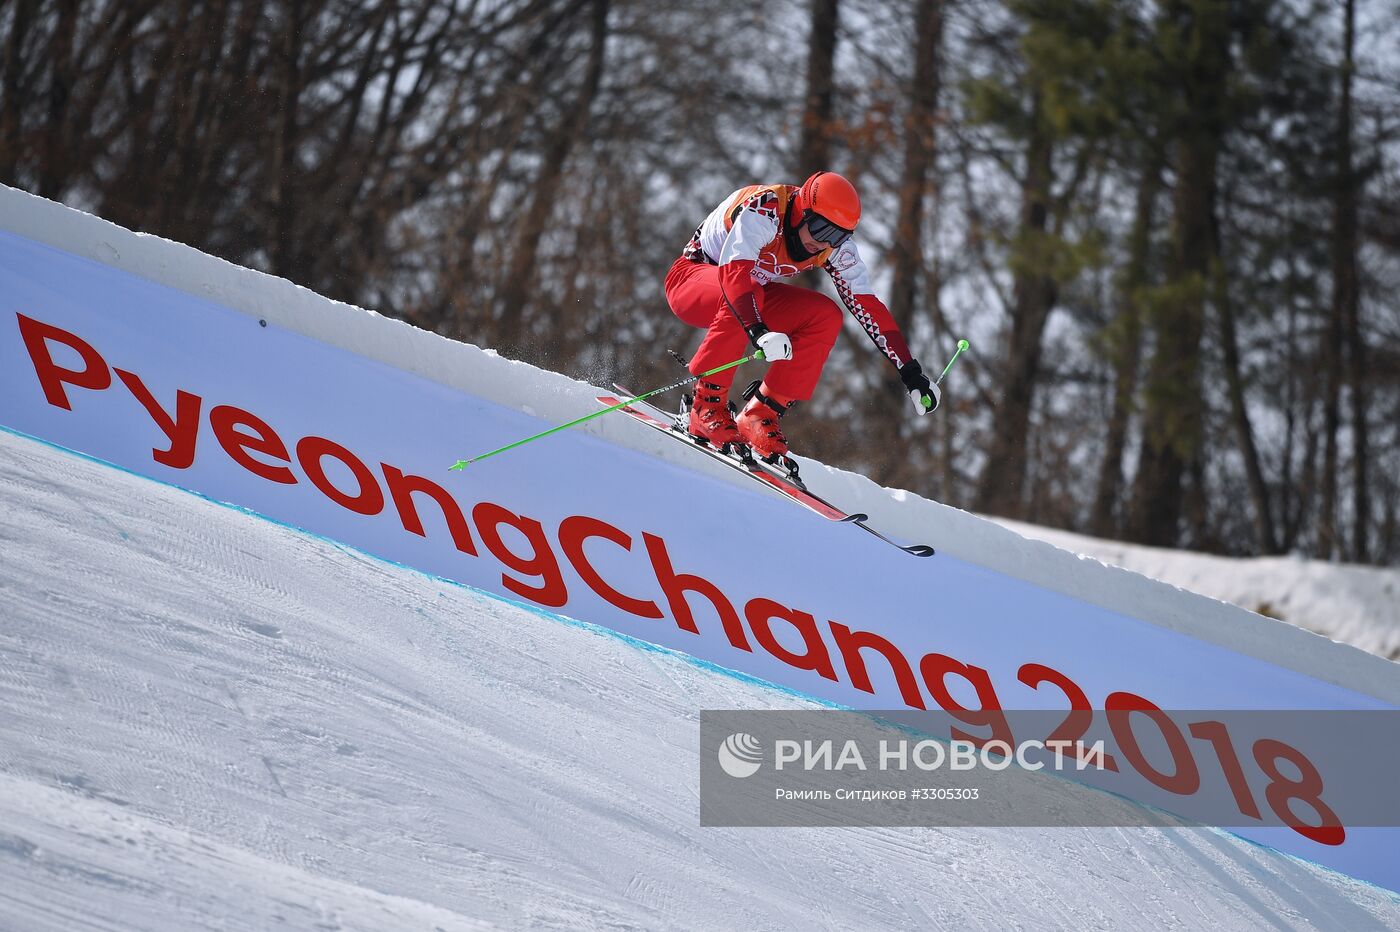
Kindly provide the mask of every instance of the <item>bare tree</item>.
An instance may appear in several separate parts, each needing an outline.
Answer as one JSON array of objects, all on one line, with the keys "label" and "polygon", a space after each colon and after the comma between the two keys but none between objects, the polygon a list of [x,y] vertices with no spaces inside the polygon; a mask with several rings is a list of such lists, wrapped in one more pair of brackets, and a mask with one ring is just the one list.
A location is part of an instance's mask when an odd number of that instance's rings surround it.
[{"label": "bare tree", "polygon": [[1059,288],[1048,270],[1051,258],[1047,253],[1054,148],[1043,113],[1043,98],[1039,89],[1033,89],[1025,153],[1025,168],[1020,183],[1021,214],[1016,241],[1010,335],[1002,370],[1003,394],[995,415],[986,468],[981,477],[975,506],[978,510],[1014,517],[1023,516],[1024,483],[1028,450],[1026,442],[1035,393],[1040,381],[1043,334]]},{"label": "bare tree", "polygon": [[515,230],[515,244],[499,293],[502,348],[517,353],[524,328],[524,313],[538,255],[539,243],[555,205],[556,197],[564,178],[569,156],[584,135],[602,79],[608,31],[608,0],[592,0],[585,5],[591,13],[590,45],[579,90],[566,111],[562,121],[545,144],[541,167],[534,179],[526,206]]},{"label": "bare tree", "polygon": [[1133,495],[1133,509],[1129,532],[1135,540],[1167,547],[1178,543],[1183,501],[1183,477],[1198,457],[1202,440],[1202,406],[1198,362],[1205,321],[1206,278],[1209,272],[1211,231],[1215,210],[1217,161],[1225,128],[1222,95],[1230,69],[1230,31],[1225,0],[1173,0],[1165,5],[1166,26],[1178,36],[1183,58],[1177,63],[1182,95],[1177,125],[1171,256],[1168,279],[1171,297],[1154,303],[1153,326],[1157,344],[1147,373],[1143,444]]},{"label": "bare tree", "polygon": [[1362,333],[1359,310],[1360,294],[1357,265],[1358,249],[1358,203],[1362,183],[1353,160],[1352,97],[1355,33],[1355,0],[1344,0],[1343,58],[1336,144],[1338,177],[1336,189],[1333,237],[1333,316],[1344,330],[1348,357],[1347,376],[1351,405],[1354,525],[1350,557],[1362,563],[1368,558],[1368,529],[1371,511],[1368,475],[1369,447],[1369,400],[1366,343]]},{"label": "bare tree", "polygon": [[1211,255],[1210,264],[1213,300],[1219,319],[1227,388],[1232,422],[1245,466],[1247,482],[1253,510],[1256,546],[1260,554],[1274,553],[1278,550],[1270,493],[1263,471],[1246,400],[1235,308],[1226,275],[1220,224],[1212,216],[1210,245]]},{"label": "bare tree", "polygon": [[831,140],[833,129],[833,108],[835,88],[835,61],[839,24],[839,0],[811,0],[810,23],[806,72],[806,88],[802,111],[801,136],[798,149],[798,179],[804,179],[814,173],[831,168]]},{"label": "bare tree", "polygon": [[1089,528],[1097,535],[1111,537],[1119,534],[1117,507],[1122,495],[1123,465],[1128,429],[1135,405],[1142,349],[1143,312],[1141,307],[1150,285],[1151,243],[1162,182],[1161,145],[1153,145],[1137,184],[1133,219],[1127,243],[1128,257],[1116,283],[1116,310],[1105,339],[1112,364],[1112,403]]}]

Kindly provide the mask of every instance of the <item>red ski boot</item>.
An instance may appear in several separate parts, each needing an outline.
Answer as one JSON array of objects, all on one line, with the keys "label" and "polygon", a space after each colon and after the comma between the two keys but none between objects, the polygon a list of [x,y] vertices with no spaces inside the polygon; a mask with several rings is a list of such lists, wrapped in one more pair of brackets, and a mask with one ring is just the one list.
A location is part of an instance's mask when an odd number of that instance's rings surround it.
[{"label": "red ski boot", "polygon": [[780,424],[780,418],[795,402],[783,402],[766,395],[758,383],[754,383],[745,394],[749,401],[736,418],[736,426],[741,437],[760,458],[774,464],[786,461],[789,449]]},{"label": "red ski boot", "polygon": [[727,445],[737,445],[742,441],[730,410],[727,398],[728,388],[702,381],[697,384],[691,400],[688,418],[688,432],[695,439],[709,444],[722,451]]}]

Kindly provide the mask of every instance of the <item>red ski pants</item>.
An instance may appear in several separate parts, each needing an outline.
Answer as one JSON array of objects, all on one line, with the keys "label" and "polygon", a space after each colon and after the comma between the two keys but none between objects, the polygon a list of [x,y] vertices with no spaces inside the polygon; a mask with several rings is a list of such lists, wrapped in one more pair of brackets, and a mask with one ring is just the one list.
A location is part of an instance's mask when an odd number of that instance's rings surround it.
[{"label": "red ski pants", "polygon": [[[826,360],[842,326],[843,315],[835,301],[810,289],[779,283],[763,285],[762,318],[768,329],[788,334],[793,346],[793,359],[771,363],[764,380],[769,391],[784,400],[810,400]],[[708,331],[688,367],[696,375],[751,353],[749,338],[723,299],[718,267],[679,258],[672,266],[665,280],[665,292],[670,308],[683,323]],[[732,385],[737,370],[731,369],[713,376],[708,380],[727,389]]]}]

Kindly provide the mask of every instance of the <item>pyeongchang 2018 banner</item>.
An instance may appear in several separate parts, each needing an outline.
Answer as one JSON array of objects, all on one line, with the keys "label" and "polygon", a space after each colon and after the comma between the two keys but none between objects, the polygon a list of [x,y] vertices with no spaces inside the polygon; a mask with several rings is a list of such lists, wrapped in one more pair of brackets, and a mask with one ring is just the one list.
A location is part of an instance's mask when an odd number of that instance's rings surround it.
[{"label": "pyeongchang 2018 banner", "polygon": [[[918,560],[761,490],[736,487],[574,429],[454,473],[447,466],[550,426],[532,417],[96,262],[8,233],[0,233],[0,425],[317,533],[389,560],[661,645],[822,700],[858,709],[944,710],[960,715],[967,731],[997,723],[1001,709],[1061,711],[1060,736],[1072,736],[1105,708],[1152,723],[1153,709],[1380,710],[1392,708],[1375,698],[1038,587],[1002,572],[942,555]],[[1239,834],[1393,889],[1400,889],[1396,829],[1362,826],[1315,832],[1319,808],[1295,811],[1296,829],[1241,817]],[[1274,785],[1295,777],[1239,754],[1239,774],[1213,750],[1225,745],[1187,733],[1184,748],[1202,782],[1252,786],[1248,799],[1290,799]],[[1167,809],[1190,788],[1179,780],[1162,790],[1163,763],[1114,784],[1114,791]],[[1297,752],[1316,768],[1325,802],[1328,761]],[[505,379],[524,368],[489,357]]]}]

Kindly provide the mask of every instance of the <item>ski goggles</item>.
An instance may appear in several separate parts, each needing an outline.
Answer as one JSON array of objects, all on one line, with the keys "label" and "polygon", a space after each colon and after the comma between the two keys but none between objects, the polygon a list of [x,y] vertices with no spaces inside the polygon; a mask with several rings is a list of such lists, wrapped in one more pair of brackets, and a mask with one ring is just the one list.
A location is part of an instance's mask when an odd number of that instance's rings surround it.
[{"label": "ski goggles", "polygon": [[816,240],[833,248],[838,247],[853,235],[853,231],[841,227],[820,215],[808,210],[804,215],[803,220],[811,237]]}]

